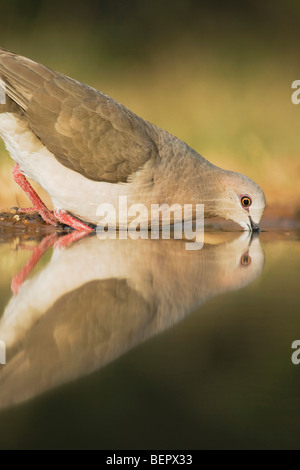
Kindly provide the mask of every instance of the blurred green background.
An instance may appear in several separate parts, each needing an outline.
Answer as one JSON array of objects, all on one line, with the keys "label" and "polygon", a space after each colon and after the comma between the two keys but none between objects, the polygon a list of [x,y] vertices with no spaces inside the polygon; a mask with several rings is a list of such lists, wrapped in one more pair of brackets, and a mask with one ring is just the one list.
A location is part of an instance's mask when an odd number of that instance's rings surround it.
[{"label": "blurred green background", "polygon": [[[294,0],[281,1],[277,0],[269,1],[247,0],[243,2],[214,0],[151,0],[70,1],[46,0],[0,0],[1,16],[0,45],[89,84],[105,92],[141,116],[181,138],[215,164],[244,173],[259,183],[265,191],[268,205],[267,212],[269,216],[300,216],[300,141],[299,137],[300,107],[291,103],[292,82],[300,78],[299,50],[300,36],[300,3]],[[1,143],[1,175],[0,208],[30,204],[9,176],[12,163]]]}]

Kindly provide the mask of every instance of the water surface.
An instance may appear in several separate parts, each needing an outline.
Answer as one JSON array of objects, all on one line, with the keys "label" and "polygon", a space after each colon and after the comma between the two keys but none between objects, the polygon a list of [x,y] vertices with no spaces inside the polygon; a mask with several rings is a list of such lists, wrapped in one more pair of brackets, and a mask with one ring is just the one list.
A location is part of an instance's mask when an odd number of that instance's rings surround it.
[{"label": "water surface", "polygon": [[299,404],[300,367],[291,362],[293,340],[300,339],[299,293],[300,235],[297,231],[273,231],[252,239],[247,234],[214,232],[205,234],[205,245],[201,251],[185,251],[185,242],[177,240],[99,240],[95,237],[86,237],[64,248],[61,240],[48,236],[43,239],[8,238],[1,243],[0,339],[6,343],[6,364],[0,366],[0,448],[88,448],[111,449],[142,448],[146,449],[237,448],[299,448]]}]

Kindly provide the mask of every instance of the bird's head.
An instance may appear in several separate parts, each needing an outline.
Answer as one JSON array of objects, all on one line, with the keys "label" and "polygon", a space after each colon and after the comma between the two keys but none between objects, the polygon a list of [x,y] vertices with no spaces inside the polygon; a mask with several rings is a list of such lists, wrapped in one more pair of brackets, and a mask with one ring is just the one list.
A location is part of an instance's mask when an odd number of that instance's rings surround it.
[{"label": "bird's head", "polygon": [[216,186],[217,197],[214,202],[213,212],[215,216],[232,220],[244,228],[244,230],[255,231],[259,231],[259,223],[265,208],[266,202],[264,193],[260,187],[253,181],[247,177],[238,173],[223,170],[219,177]]}]

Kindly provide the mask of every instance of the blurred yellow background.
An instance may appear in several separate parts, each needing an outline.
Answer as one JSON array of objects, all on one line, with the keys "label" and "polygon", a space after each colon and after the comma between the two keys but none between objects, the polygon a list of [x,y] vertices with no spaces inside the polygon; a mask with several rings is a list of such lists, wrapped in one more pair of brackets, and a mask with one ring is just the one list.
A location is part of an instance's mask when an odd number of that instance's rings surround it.
[{"label": "blurred yellow background", "polygon": [[[0,46],[24,55],[97,88],[119,101],[137,114],[174,134],[186,142],[206,158],[217,165],[243,173],[256,181],[265,191],[268,205],[266,215],[276,216],[300,217],[300,107],[291,103],[292,81],[300,79],[299,46],[300,32],[300,4],[296,1],[269,1],[247,0],[241,4],[237,2],[183,0],[149,1],[91,0],[83,2],[36,0],[25,2],[21,0],[0,1],[2,24],[0,31]],[[0,210],[15,206],[30,206],[29,202],[12,180],[11,171],[13,164],[1,141],[0,148]]]}]

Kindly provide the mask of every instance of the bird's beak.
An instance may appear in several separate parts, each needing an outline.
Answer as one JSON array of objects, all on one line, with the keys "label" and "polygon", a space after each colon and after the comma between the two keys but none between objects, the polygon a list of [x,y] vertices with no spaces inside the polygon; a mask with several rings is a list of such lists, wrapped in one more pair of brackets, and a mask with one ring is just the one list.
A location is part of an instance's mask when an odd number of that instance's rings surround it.
[{"label": "bird's beak", "polygon": [[251,217],[250,215],[249,217],[251,228],[252,231],[255,232],[259,233],[260,231],[259,225],[253,222],[252,218]]}]

